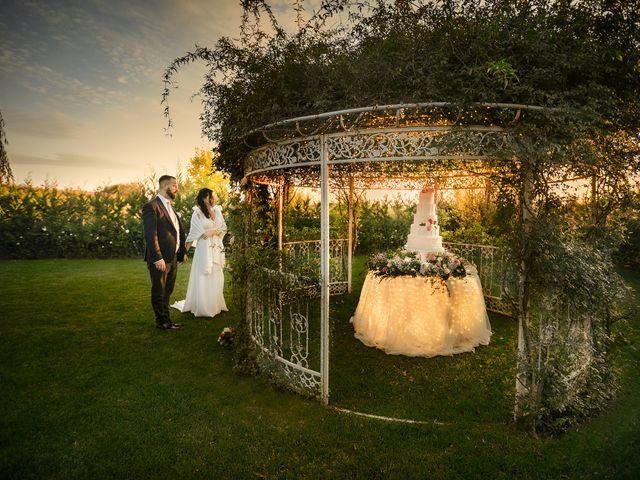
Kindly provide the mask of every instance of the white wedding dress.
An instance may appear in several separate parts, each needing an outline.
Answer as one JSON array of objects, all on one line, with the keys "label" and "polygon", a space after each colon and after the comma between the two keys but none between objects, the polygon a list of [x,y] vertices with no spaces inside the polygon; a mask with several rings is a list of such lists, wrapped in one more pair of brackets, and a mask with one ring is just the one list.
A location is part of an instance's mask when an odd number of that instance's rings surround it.
[{"label": "white wedding dress", "polygon": [[[227,229],[222,213],[222,207],[218,205],[213,207],[214,215],[212,219],[207,218],[199,207],[195,207],[192,215],[190,229],[186,241],[194,243],[195,247],[185,300],[178,301],[171,306],[182,312],[191,312],[197,317],[212,317],[223,311],[228,311],[223,294],[224,284],[223,268],[225,264],[225,256],[223,242],[224,233]],[[205,239],[201,238],[202,233],[215,231],[220,233]]]}]

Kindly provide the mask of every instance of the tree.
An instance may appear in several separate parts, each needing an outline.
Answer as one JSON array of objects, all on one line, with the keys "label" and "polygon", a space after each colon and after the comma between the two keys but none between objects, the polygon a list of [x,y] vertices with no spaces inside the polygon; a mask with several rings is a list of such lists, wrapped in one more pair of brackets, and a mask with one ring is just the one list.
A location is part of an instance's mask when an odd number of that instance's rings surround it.
[{"label": "tree", "polygon": [[5,147],[8,143],[5,132],[5,122],[0,111],[0,183],[9,183],[13,181],[13,174],[9,162],[7,152]]},{"label": "tree", "polygon": [[214,153],[210,150],[196,149],[196,154],[190,159],[186,171],[186,178],[181,180],[181,189],[185,196],[196,195],[201,188],[210,188],[215,194],[217,203],[225,204],[229,190],[229,175],[214,169]]}]

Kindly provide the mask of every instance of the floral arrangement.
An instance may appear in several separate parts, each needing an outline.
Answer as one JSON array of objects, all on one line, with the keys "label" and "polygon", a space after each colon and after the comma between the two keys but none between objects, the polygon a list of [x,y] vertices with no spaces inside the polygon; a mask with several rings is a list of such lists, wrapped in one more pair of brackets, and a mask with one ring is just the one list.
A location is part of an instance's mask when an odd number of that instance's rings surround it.
[{"label": "floral arrangement", "polygon": [[233,327],[225,327],[219,334],[217,339],[218,343],[222,346],[228,346],[232,345],[235,337],[236,329]]},{"label": "floral arrangement", "polygon": [[382,277],[411,276],[439,277],[443,280],[447,280],[449,277],[460,278],[465,277],[467,273],[463,259],[449,252],[437,253],[428,253],[423,262],[416,252],[405,250],[391,252],[383,252],[375,254],[369,259],[368,268],[374,275]]},{"label": "floral arrangement", "polygon": [[425,226],[427,227],[427,231],[432,231],[434,227],[437,223],[433,218],[429,217],[428,222],[428,224],[425,222],[420,223],[419,226]]}]

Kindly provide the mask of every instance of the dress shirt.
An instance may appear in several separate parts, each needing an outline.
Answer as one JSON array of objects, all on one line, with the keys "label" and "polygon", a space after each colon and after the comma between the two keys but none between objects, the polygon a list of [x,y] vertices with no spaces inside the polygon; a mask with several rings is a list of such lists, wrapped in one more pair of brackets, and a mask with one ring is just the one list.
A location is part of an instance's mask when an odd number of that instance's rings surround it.
[{"label": "dress shirt", "polygon": [[[173,223],[177,233],[177,238],[180,238],[180,227],[177,216],[175,212],[172,207],[171,200],[168,199],[161,195],[158,195],[168,212],[170,216],[172,223]],[[179,242],[177,242],[176,247],[176,253],[179,249]]]}]

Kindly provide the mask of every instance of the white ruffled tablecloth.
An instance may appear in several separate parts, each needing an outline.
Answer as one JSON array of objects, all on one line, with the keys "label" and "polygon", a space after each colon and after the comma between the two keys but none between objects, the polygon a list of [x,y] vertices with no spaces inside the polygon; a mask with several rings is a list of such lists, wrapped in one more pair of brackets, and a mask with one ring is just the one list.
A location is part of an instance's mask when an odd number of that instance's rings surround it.
[{"label": "white ruffled tablecloth", "polygon": [[445,282],[438,278],[404,276],[389,278],[376,277],[371,272],[366,277],[355,314],[352,318],[356,337],[366,345],[383,349],[387,354],[428,357],[474,351],[475,346],[488,344],[492,333],[484,301],[480,280],[476,272],[470,271],[464,279],[451,278]]}]

